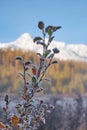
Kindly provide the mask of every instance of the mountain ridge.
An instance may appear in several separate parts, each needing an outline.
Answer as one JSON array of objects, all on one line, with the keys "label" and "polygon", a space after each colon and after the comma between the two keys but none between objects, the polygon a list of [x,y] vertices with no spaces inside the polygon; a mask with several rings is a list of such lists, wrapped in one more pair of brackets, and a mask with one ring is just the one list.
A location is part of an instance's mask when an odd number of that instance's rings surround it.
[{"label": "mountain ridge", "polygon": [[[57,41],[53,41],[50,46],[50,47],[48,48],[52,50],[55,46],[56,47],[60,50],[60,53],[55,55],[55,58],[62,60],[73,60],[82,61],[86,61],[87,63],[87,45],[83,44],[68,44],[64,42]],[[41,53],[42,51],[42,47],[41,45],[37,45],[37,44],[33,42],[33,39],[29,33],[25,33],[23,34],[18,38],[14,41],[7,43],[0,43],[0,49],[5,49],[9,47],[10,48],[13,50],[18,49],[22,49],[24,51],[28,51],[28,50]]]}]

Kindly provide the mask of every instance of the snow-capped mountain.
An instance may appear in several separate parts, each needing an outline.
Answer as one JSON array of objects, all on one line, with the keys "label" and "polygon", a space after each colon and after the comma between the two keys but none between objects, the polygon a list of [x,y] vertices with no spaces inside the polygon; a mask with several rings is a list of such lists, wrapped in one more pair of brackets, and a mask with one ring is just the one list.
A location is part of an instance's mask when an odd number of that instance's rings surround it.
[{"label": "snow-capped mountain", "polygon": [[[55,55],[56,58],[62,60],[60,59],[65,60],[76,60],[87,61],[87,45],[83,44],[66,44],[65,42],[61,42],[53,41],[50,46],[49,49],[54,49],[52,48],[57,47],[60,51],[61,52]],[[14,50],[15,49],[23,49],[23,51],[27,51],[28,50],[36,52],[40,52],[41,54],[42,50],[42,46],[38,45],[40,46],[36,45],[33,41],[33,39],[28,33],[24,33],[24,34],[19,37],[19,38],[12,42],[6,43],[0,43],[0,48],[5,49],[9,47]]]}]

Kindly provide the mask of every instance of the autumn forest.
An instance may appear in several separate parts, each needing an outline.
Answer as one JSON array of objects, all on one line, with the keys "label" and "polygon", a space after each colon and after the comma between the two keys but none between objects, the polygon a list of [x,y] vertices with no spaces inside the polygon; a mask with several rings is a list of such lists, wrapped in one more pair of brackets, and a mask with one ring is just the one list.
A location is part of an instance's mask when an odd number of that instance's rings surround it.
[{"label": "autumn forest", "polygon": [[[51,93],[55,94],[62,93],[66,95],[72,95],[74,90],[77,89],[79,89],[82,95],[86,95],[87,91],[87,64],[86,62],[74,61],[63,61],[59,60],[58,62],[59,63],[54,65],[49,68],[46,75],[50,80],[51,81],[44,81],[42,84],[45,90],[45,92],[51,94]],[[9,48],[5,50],[0,49],[0,90],[1,93],[5,92],[9,92],[13,93],[18,91],[16,90],[21,90],[23,86],[23,83],[21,79],[18,75],[18,71],[19,73],[21,70],[21,63],[15,60],[15,57],[18,56],[23,56],[25,60],[31,60],[38,66],[39,61],[38,63],[39,58],[37,56],[34,52],[23,52],[23,51],[19,49],[20,50],[12,50]]]}]

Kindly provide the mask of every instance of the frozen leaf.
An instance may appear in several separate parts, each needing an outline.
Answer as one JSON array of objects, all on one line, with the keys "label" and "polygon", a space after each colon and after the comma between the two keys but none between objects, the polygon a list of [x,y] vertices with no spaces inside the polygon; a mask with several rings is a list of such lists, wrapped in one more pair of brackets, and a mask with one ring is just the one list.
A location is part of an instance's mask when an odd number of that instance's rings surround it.
[{"label": "frozen leaf", "polygon": [[41,62],[44,62],[45,60],[44,56],[43,58],[42,56],[40,59]]},{"label": "frozen leaf", "polygon": [[40,104],[43,104],[45,102],[42,100],[40,100]]},{"label": "frozen leaf", "polygon": [[21,130],[22,128],[19,124],[18,126],[18,130]]},{"label": "frozen leaf", "polygon": [[31,98],[30,103],[34,103],[34,100],[32,99]]},{"label": "frozen leaf", "polygon": [[6,112],[7,111],[5,107],[3,107],[3,111]]},{"label": "frozen leaf", "polygon": [[22,105],[23,104],[18,104],[17,103],[16,108],[20,108]]},{"label": "frozen leaf", "polygon": [[45,124],[46,124],[45,118],[44,117],[40,117],[40,118],[44,125]]},{"label": "frozen leaf", "polygon": [[50,109],[54,109],[55,107],[54,106],[50,104],[49,107]]},{"label": "frozen leaf", "polygon": [[30,77],[32,78],[32,76],[29,72],[25,73]]},{"label": "frozen leaf", "polygon": [[55,54],[61,52],[55,47],[53,50],[53,51]]},{"label": "frozen leaf", "polygon": [[52,81],[48,78],[44,78],[43,80],[50,81]]},{"label": "frozen leaf", "polygon": [[51,50],[47,50],[44,55],[46,57],[50,54]]},{"label": "frozen leaf", "polygon": [[40,57],[43,56],[39,53],[36,54],[39,55]]},{"label": "frozen leaf", "polygon": [[[28,99],[32,98],[33,94],[33,89],[28,89],[26,92],[26,98]],[[28,101],[27,106],[29,103]],[[25,102],[25,104],[26,104],[26,103]]]},{"label": "frozen leaf", "polygon": [[6,95],[4,99],[8,104],[8,95]]},{"label": "frozen leaf", "polygon": [[48,108],[48,106],[45,102],[44,106],[47,110]]},{"label": "frozen leaf", "polygon": [[19,119],[15,114],[12,118],[12,124],[15,126],[19,125],[18,124]]},{"label": "frozen leaf", "polygon": [[43,88],[39,87],[36,91],[36,92],[40,92],[43,91]]},{"label": "frozen leaf", "polygon": [[13,130],[11,128],[13,127],[10,127],[7,123],[6,125],[6,129],[4,130]]},{"label": "frozen leaf", "polygon": [[35,37],[33,40],[33,42],[39,41],[44,39],[42,39],[42,38],[38,36],[39,37]]},{"label": "frozen leaf", "polygon": [[41,45],[45,47],[47,45],[43,42],[39,41],[37,41],[37,44]]},{"label": "frozen leaf", "polygon": [[32,74],[35,75],[36,75],[37,70],[36,67],[33,67],[32,70]]},{"label": "frozen leaf", "polygon": [[25,102],[24,106],[25,108],[30,106],[32,105],[28,102]]},{"label": "frozen leaf", "polygon": [[32,82],[35,83],[36,83],[37,79],[36,76],[32,76]]},{"label": "frozen leaf", "polygon": [[[30,106],[27,110],[27,113],[30,114],[31,114],[32,110],[32,106],[30,109]],[[29,122],[29,124],[30,124],[30,123]]]},{"label": "frozen leaf", "polygon": [[18,56],[17,55],[16,60],[22,60],[24,59],[20,56]]},{"label": "frozen leaf", "polygon": [[27,62],[26,60],[25,65],[29,65],[33,63],[32,62],[31,60],[28,61]]},{"label": "frozen leaf", "polygon": [[25,66],[25,70],[26,72],[29,68],[29,66]]},{"label": "frozen leaf", "polygon": [[39,85],[38,87],[39,81],[37,80],[33,87],[36,88],[37,87],[38,89]]},{"label": "frozen leaf", "polygon": [[22,76],[23,78],[24,76],[22,72],[18,72],[18,75]]},{"label": "frozen leaf", "polygon": [[51,36],[53,32],[53,26],[49,26],[51,25],[47,26],[45,30],[48,34],[49,35]]},{"label": "frozen leaf", "polygon": [[43,30],[44,29],[44,25],[43,21],[39,21],[38,26],[39,29]]},{"label": "frozen leaf", "polygon": [[53,52],[52,54],[50,54],[48,58],[53,58],[54,56]]},{"label": "frozen leaf", "polygon": [[45,111],[50,114],[52,112],[49,110]]},{"label": "frozen leaf", "polygon": [[55,64],[59,62],[55,60],[56,61],[51,62],[51,64]]}]

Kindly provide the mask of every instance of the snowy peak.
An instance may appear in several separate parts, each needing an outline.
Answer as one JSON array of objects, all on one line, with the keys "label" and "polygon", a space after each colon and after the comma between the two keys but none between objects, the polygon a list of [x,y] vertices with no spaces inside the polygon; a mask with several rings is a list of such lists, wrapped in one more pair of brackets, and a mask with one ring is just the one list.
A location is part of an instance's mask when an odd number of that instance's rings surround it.
[{"label": "snowy peak", "polygon": [[25,42],[29,41],[28,42],[32,41],[32,37],[27,33],[25,33],[21,35],[15,42],[16,44],[18,42],[19,44],[22,40],[22,44],[23,43],[27,44]]},{"label": "snowy peak", "polygon": [[[31,51],[33,49],[32,46],[33,40],[31,36],[27,33],[25,33],[22,35],[12,43],[12,47],[14,45],[16,49],[20,49],[19,48],[24,50],[26,50],[24,51],[29,50],[29,47]],[[31,43],[31,47],[30,45]]]},{"label": "snowy peak", "polygon": [[[74,60],[87,61],[87,45],[81,44],[67,44],[64,42],[53,41],[50,46],[49,49],[54,49],[52,48],[57,47],[60,51],[60,53],[55,55],[55,58],[62,60]],[[5,49],[9,47],[14,50],[15,49],[23,49],[23,51],[28,51],[28,50],[36,52],[40,52],[41,54],[42,50],[42,46],[38,45],[40,46],[36,45],[33,41],[33,38],[31,37],[29,33],[25,33],[23,34],[19,37],[19,38],[12,42],[8,43],[0,43],[0,48]]]}]

